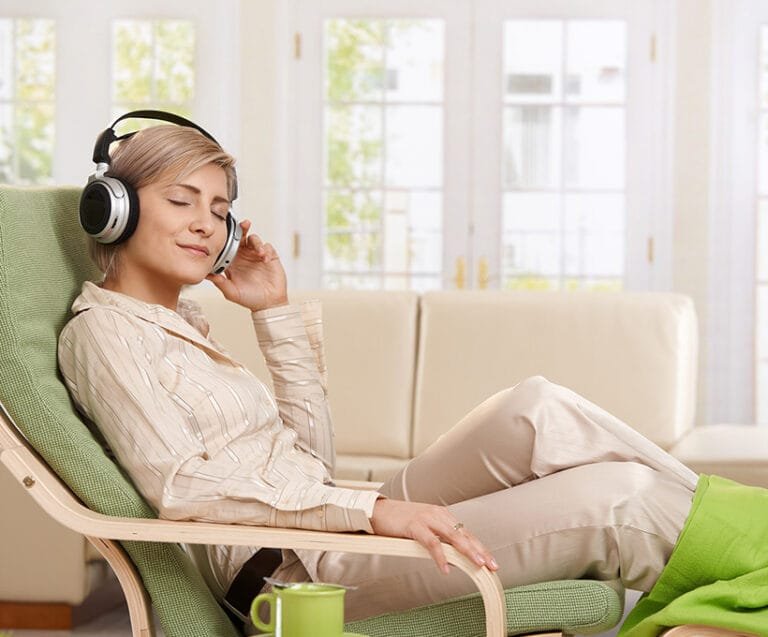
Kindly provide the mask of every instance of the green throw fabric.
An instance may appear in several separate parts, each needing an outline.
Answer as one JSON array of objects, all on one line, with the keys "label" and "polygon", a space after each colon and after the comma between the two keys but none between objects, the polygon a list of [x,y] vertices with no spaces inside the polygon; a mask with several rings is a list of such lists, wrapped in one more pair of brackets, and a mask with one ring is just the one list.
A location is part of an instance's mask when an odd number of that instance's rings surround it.
[{"label": "green throw fabric", "polygon": [[[509,636],[542,631],[564,630],[569,633],[588,635],[610,630],[621,619],[623,604],[623,588],[620,597],[612,586],[606,582],[570,580],[523,586],[505,591]],[[347,624],[346,631],[376,637],[483,637],[485,633],[483,604],[479,593],[399,613],[393,613]]]},{"label": "green throw fabric", "polygon": [[[109,459],[96,439],[77,415],[57,372],[56,349],[58,334],[68,319],[69,308],[84,280],[99,278],[88,257],[85,238],[76,221],[80,189],[24,189],[0,187],[0,399],[34,448],[88,508],[107,515],[153,519],[155,515],[117,465]],[[239,633],[219,606],[191,562],[178,545],[165,543],[126,542],[122,543],[140,573],[166,637],[237,637]],[[613,626],[621,615],[619,596],[606,585],[594,582],[555,582],[507,591],[510,627],[515,634],[535,629],[581,626],[580,633],[598,632]],[[481,601],[477,595],[353,625],[369,635],[449,637],[485,634]]]},{"label": "green throw fabric", "polygon": [[760,635],[768,634],[768,490],[742,485],[720,477],[701,475],[691,511],[668,563],[652,590],[640,600],[626,620],[619,634],[623,637],[656,637],[663,628],[688,624],[702,624]]}]

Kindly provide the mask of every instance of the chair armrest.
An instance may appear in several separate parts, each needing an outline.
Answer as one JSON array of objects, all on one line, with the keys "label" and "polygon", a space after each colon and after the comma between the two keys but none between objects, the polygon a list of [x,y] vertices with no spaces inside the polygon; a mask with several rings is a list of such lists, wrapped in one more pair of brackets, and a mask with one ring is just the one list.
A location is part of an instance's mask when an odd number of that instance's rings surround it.
[{"label": "chair armrest", "polygon": [[376,482],[352,480],[334,480],[334,484],[337,486],[353,489],[364,490],[375,490],[379,489],[383,486],[384,482]]},{"label": "chair armrest", "polygon": [[[46,513],[63,525],[86,536],[115,540],[148,541],[195,544],[220,544],[335,551],[432,559],[427,550],[414,540],[361,534],[324,532],[295,529],[154,519],[124,518],[104,515],[88,509],[50,471],[33,452],[24,446],[14,446],[1,449],[0,460],[25,487]],[[506,633],[506,617],[503,590],[498,576],[484,567],[479,567],[449,545],[443,545],[447,560],[467,574],[472,579],[482,596],[485,610],[487,637],[504,637]]]},{"label": "chair armrest", "polygon": [[715,627],[699,625],[686,625],[674,627],[663,632],[660,637],[757,637],[759,636],[741,632],[735,632],[727,629]]}]

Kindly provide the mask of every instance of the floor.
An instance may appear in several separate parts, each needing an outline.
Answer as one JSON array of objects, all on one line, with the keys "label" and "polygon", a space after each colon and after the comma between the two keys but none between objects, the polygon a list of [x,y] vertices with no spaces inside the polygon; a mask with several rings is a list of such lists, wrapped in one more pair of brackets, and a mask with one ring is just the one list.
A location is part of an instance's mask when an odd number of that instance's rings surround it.
[{"label": "floor", "polygon": [[[131,637],[130,623],[128,617],[127,607],[120,606],[71,631],[14,630],[10,633],[14,637],[124,637]],[[627,601],[625,613],[632,607],[640,594],[630,590],[627,595]],[[618,629],[597,636],[595,637],[615,637]],[[162,632],[158,628],[157,637],[162,637]]]}]

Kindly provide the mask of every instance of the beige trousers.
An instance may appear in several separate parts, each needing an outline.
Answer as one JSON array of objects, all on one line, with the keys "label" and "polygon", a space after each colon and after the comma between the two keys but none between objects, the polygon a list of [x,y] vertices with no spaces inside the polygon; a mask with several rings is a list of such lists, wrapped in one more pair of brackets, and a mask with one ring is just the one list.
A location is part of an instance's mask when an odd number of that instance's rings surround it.
[{"label": "beige trousers", "polygon": [[[627,588],[649,591],[663,569],[688,514],[697,481],[697,475],[621,421],[574,392],[537,376],[490,397],[385,484],[381,493],[394,498],[447,505],[456,517],[483,541],[500,564],[499,575],[505,587],[558,579],[585,578],[622,581]],[[348,592],[346,603],[348,620],[414,607],[474,592],[472,581],[456,568],[446,576],[429,560],[325,552],[317,563],[317,577],[322,581],[338,582],[358,587]]]}]

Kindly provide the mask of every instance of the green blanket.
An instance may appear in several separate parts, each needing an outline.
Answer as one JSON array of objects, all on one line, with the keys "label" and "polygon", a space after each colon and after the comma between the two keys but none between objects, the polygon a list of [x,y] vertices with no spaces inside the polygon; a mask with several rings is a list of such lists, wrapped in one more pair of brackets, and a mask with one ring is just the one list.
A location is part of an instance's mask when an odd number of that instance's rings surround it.
[{"label": "green blanket", "polygon": [[717,476],[702,475],[699,480],[691,511],[668,563],[652,590],[642,597],[621,628],[618,637],[656,637],[664,628],[687,624],[702,624],[768,636],[768,490],[745,486]]}]

